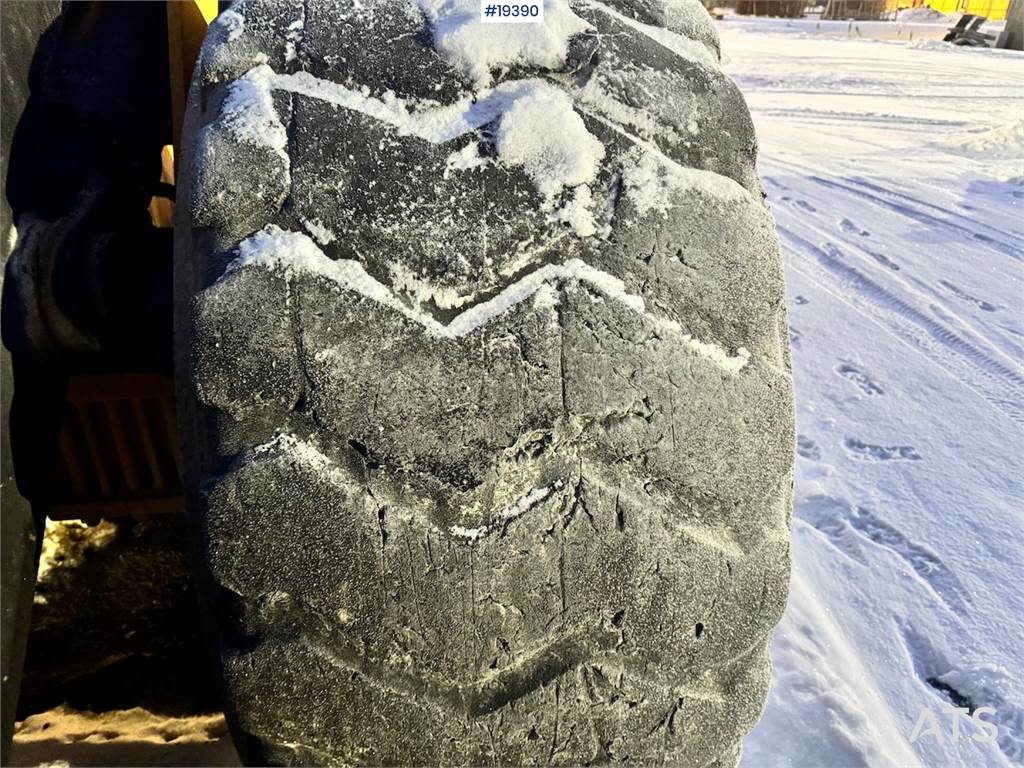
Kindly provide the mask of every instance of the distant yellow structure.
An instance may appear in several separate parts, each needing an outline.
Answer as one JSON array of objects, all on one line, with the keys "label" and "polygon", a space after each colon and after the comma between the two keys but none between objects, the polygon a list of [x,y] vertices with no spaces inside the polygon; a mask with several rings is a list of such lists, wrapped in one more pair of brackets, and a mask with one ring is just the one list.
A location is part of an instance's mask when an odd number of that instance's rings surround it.
[{"label": "distant yellow structure", "polygon": [[935,10],[947,15],[960,12],[987,17],[990,20],[1005,20],[1010,0],[927,0],[909,0],[887,0],[887,10],[900,10],[910,7],[930,6]]}]

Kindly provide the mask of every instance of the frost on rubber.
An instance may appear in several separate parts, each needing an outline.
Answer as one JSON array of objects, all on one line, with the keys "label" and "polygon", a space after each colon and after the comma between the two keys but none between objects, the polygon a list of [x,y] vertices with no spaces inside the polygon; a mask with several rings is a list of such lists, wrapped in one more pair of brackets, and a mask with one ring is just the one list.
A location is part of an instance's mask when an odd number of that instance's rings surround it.
[{"label": "frost on rubber", "polygon": [[295,764],[574,764],[608,762],[729,765],[759,714],[768,685],[767,643],[786,598],[793,421],[779,249],[754,169],[755,143],[749,116],[736,87],[717,69],[718,39],[704,9],[689,0],[561,4],[567,40],[554,58],[498,51],[508,66],[480,66],[432,2],[264,2],[238,3],[212,26],[193,87],[182,166],[189,202],[179,219],[177,269],[179,376],[189,485],[234,728],[248,760]]}]

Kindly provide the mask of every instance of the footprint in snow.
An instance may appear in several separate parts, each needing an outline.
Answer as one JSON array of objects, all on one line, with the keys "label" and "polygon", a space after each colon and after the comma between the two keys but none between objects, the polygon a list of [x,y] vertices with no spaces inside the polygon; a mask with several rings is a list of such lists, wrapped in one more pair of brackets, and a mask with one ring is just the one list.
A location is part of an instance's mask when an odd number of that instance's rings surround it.
[{"label": "footprint in snow", "polygon": [[939,283],[945,288],[962,301],[975,305],[980,309],[987,312],[993,312],[998,311],[999,307],[976,297],[952,283],[945,280],[940,280]]},{"label": "footprint in snow", "polygon": [[846,556],[865,565],[869,563],[867,546],[872,545],[889,551],[900,559],[918,579],[930,588],[949,609],[961,616],[967,616],[972,599],[957,576],[938,554],[925,544],[913,540],[897,527],[869,508],[854,504],[845,499],[822,495],[815,495],[797,501],[794,511],[795,515],[824,534],[832,545]]},{"label": "footprint in snow", "polygon": [[877,251],[862,247],[861,249],[882,266],[893,271],[900,271],[901,267],[883,254]]},{"label": "footprint in snow", "polygon": [[847,437],[844,441],[844,445],[852,458],[864,461],[891,461],[895,460],[918,461],[923,459],[912,446],[884,446],[867,443],[855,438]]},{"label": "footprint in snow", "polygon": [[834,370],[840,376],[848,380],[858,387],[865,394],[871,396],[884,394],[882,387],[873,380],[869,375],[856,365],[848,361],[844,361],[837,365]]},{"label": "footprint in snow", "polygon": [[798,349],[800,348],[803,333],[791,326],[789,330],[789,339],[791,347]]},{"label": "footprint in snow", "polygon": [[821,458],[821,452],[819,447],[814,440],[803,435],[797,435],[797,452],[800,457],[814,461],[819,461]]},{"label": "footprint in snow", "polygon": [[817,209],[807,201],[800,199],[795,199],[789,196],[784,196],[780,198],[781,202],[789,203],[793,207],[806,212],[816,212]]},{"label": "footprint in snow", "polygon": [[870,232],[863,229],[847,218],[843,218],[838,222],[838,226],[841,231],[851,234],[855,234],[862,237],[866,237],[870,236]]},{"label": "footprint in snow", "polygon": [[796,305],[805,305],[809,303],[809,299],[801,295],[796,295],[793,299],[793,303]]}]

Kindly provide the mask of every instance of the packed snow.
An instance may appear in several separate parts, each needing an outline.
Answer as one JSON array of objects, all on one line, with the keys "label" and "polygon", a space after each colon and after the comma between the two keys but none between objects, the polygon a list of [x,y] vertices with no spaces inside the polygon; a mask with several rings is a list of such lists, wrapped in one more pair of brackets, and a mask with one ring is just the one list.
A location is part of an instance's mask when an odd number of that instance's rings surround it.
[{"label": "packed snow", "polygon": [[743,187],[733,180],[719,174],[700,169],[683,167],[673,162],[651,146],[646,146],[635,152],[623,168],[623,182],[625,193],[641,215],[654,210],[664,216],[675,206],[674,192],[686,189],[699,189],[708,195],[724,202],[744,199],[749,194]]},{"label": "packed snow", "polygon": [[482,20],[479,0],[416,0],[430,23],[435,49],[455,67],[473,80],[479,90],[490,86],[492,69],[515,66],[556,70],[562,68],[567,58],[570,37],[589,30],[589,24],[572,12],[568,0],[542,0],[544,7],[542,21],[535,23],[486,23]]},{"label": "packed snow", "polygon": [[550,217],[553,221],[565,224],[578,236],[587,237],[598,234],[599,230],[593,214],[593,195],[588,185],[578,185],[573,191],[572,197],[560,207],[556,209]]},{"label": "packed snow", "polygon": [[322,223],[319,219],[302,219],[303,226],[314,238],[320,245],[328,245],[337,239],[336,234]]},{"label": "packed snow", "polygon": [[244,31],[245,21],[243,16],[236,11],[229,9],[218,15],[215,22],[216,25],[224,29],[224,38],[225,42],[232,42],[240,37]]},{"label": "packed snow", "polygon": [[603,144],[588,131],[582,119],[575,111],[567,95],[553,87],[538,88],[516,100],[502,115],[494,138],[499,159],[511,165],[521,165],[534,181],[539,192],[547,199],[552,199],[565,187],[577,187],[595,180],[605,152]]},{"label": "packed snow", "polygon": [[[721,27],[725,67],[744,91],[758,129],[761,172],[785,252],[799,434],[793,529],[793,577],[789,604],[773,644],[774,679],[764,716],[744,744],[744,766],[1007,766],[1024,764],[1024,584],[1021,461],[1024,452],[1024,149],[1019,134],[1024,105],[1024,55],[1002,51],[956,48],[936,41],[924,46],[827,35],[813,22],[730,18]],[[992,724],[999,728],[996,742],[987,741]]]},{"label": "packed snow", "polygon": [[[725,11],[724,25],[741,27],[755,23],[760,31],[795,38],[802,38],[843,37],[867,41],[890,40],[907,42],[927,46],[933,42],[938,46],[936,50],[948,51],[950,46],[942,43],[942,39],[957,19],[959,14],[941,18],[928,18],[908,16],[895,20],[861,20],[841,19],[827,20],[814,17],[803,19],[792,19],[752,18],[732,15]],[[982,31],[996,34],[1004,28],[1005,21],[985,21]],[[722,50],[722,62],[728,62],[731,52],[723,45]],[[760,74],[771,74],[765,70]]]},{"label": "packed snow", "polygon": [[274,107],[272,91],[275,75],[270,67],[262,65],[254,68],[233,83],[221,109],[222,119],[230,131],[242,142],[257,146],[269,146],[283,161],[285,169],[291,165],[287,149],[288,141],[287,132]]}]

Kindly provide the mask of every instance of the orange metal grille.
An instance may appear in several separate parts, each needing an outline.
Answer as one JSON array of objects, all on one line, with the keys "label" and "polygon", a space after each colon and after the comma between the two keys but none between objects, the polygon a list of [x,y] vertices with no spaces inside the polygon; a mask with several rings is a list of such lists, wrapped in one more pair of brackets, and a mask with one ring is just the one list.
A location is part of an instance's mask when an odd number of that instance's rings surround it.
[{"label": "orange metal grille", "polygon": [[60,453],[48,515],[54,519],[95,519],[128,515],[138,516],[181,511],[183,506],[172,377],[149,374],[79,375],[70,380],[60,440]]}]

